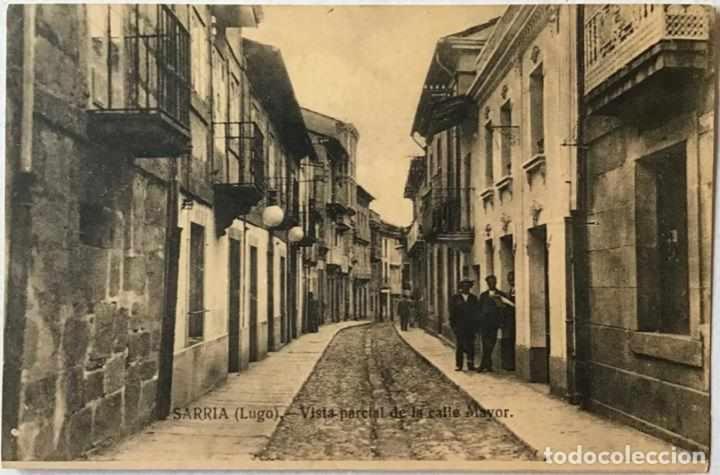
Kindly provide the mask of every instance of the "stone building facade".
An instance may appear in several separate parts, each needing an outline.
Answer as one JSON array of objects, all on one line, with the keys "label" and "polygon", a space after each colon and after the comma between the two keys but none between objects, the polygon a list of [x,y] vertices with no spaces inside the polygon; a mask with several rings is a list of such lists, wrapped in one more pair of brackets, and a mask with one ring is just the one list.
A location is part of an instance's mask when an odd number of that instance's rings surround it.
[{"label": "stone building facade", "polygon": [[353,289],[353,304],[352,315],[353,319],[364,319],[369,316],[370,306],[369,282],[372,276],[370,253],[371,234],[370,223],[370,205],[374,198],[365,188],[358,184],[356,191],[356,213],[354,217],[352,267]]},{"label": "stone building facade", "polygon": [[457,284],[462,277],[469,276],[475,237],[474,226],[476,202],[472,180],[473,160],[473,141],[476,134],[476,110],[467,94],[475,76],[475,60],[493,30],[494,20],[444,37],[438,41],[424,83],[411,131],[424,144],[425,160],[422,183],[413,183],[408,193],[416,203],[414,208],[418,230],[425,243],[423,259],[425,263],[424,306],[426,329],[449,338],[453,337],[449,324],[448,304],[450,296],[457,292]]},{"label": "stone building facade", "polygon": [[[123,5],[16,5],[8,11],[9,33],[20,39],[7,50],[11,75],[8,90],[6,249],[8,253],[3,414],[3,456],[7,459],[70,459],[110,443],[195,398],[301,332],[300,253],[298,246],[288,246],[288,230],[299,222],[298,170],[315,155],[278,50],[242,38],[242,28],[257,26],[263,11],[253,6]],[[283,221],[272,230],[262,221],[263,210],[270,204],[278,204],[285,210]]]},{"label": "stone building facade", "polygon": [[[473,183],[476,191],[474,260],[477,279],[482,289],[487,275],[497,275],[499,288],[509,291],[508,273],[515,273],[515,331],[497,335],[503,339],[514,339],[515,354],[498,355],[494,362],[507,368],[514,367],[520,377],[529,381],[548,383],[552,392],[565,396],[568,390],[567,372],[568,350],[566,321],[572,316],[571,276],[572,234],[571,218],[576,205],[577,185],[575,175],[576,152],[574,131],[578,121],[576,65],[576,12],[572,7],[557,8],[545,6],[522,7],[511,6],[495,25],[495,30],[477,60],[477,77],[469,92],[478,108],[477,137],[474,147]],[[502,362],[502,356],[514,360]]]},{"label": "stone building facade", "polygon": [[[500,329],[495,365],[525,380],[547,384],[550,392],[688,448],[709,449],[710,307],[715,111],[714,16],[703,6],[643,5],[545,6],[510,6],[499,19],[441,39],[435,55],[445,68],[444,76],[430,68],[412,130],[426,139],[424,168],[418,158],[410,163],[405,196],[413,201],[414,221],[406,233],[414,283],[422,276],[426,284],[420,295],[429,317],[426,330],[446,334],[442,310],[460,274],[472,269],[478,293],[490,273],[497,276],[500,289],[511,290],[508,274],[513,272],[515,297],[514,329]],[[438,223],[430,211],[435,180],[445,181],[441,168],[446,158],[437,143],[454,130],[460,153],[447,149],[455,159],[469,153],[473,235],[463,241],[473,249],[454,266],[439,258],[452,252],[433,250],[444,236],[426,232]],[[458,44],[457,51],[468,47],[468,39],[484,31],[483,41],[477,43],[463,84],[462,55],[454,62],[442,54],[442,44]]]},{"label": "stone building facade", "polygon": [[[689,448],[710,448],[710,366],[711,278],[716,116],[716,56],[713,50],[714,14],[708,7],[671,5],[597,5],[584,7],[585,42],[582,69],[584,111],[581,174],[584,179],[581,197],[584,208],[580,271],[586,275],[584,321],[579,321],[583,346],[577,348],[584,391],[590,407]],[[601,36],[595,27],[602,22],[609,25],[611,36]],[[613,34],[620,30],[633,32],[625,37]]]}]

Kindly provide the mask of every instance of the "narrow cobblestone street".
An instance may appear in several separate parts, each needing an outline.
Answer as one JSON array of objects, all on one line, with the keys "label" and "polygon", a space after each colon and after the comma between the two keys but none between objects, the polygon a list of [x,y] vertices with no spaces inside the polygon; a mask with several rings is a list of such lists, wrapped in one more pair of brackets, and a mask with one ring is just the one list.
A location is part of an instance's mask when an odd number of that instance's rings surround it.
[{"label": "narrow cobblestone street", "polygon": [[410,347],[400,339],[391,325],[386,323],[347,329],[336,336],[313,373],[288,410],[266,449],[259,457],[265,460],[373,460],[401,459],[418,460],[533,460],[533,455],[520,441],[496,421],[484,414],[462,393],[438,371],[416,355]]}]

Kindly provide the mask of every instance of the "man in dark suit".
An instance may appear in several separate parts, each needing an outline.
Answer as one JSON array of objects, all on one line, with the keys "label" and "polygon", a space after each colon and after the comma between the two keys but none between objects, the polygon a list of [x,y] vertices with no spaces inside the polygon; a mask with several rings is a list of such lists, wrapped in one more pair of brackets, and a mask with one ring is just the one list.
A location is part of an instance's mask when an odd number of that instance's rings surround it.
[{"label": "man in dark suit", "polygon": [[407,331],[411,312],[409,299],[403,294],[398,304],[398,314],[400,318],[401,328],[402,331]]},{"label": "man in dark suit", "polygon": [[467,354],[468,368],[471,372],[475,369],[474,364],[474,344],[479,307],[477,297],[470,292],[474,281],[467,279],[463,279],[459,284],[459,293],[452,296],[450,300],[450,316],[449,321],[456,338],[456,371],[462,371],[464,360],[464,355]]},{"label": "man in dark suit", "polygon": [[493,274],[486,277],[488,289],[480,295],[479,299],[480,315],[480,323],[482,339],[482,359],[478,372],[492,371],[492,353],[497,341],[497,333],[503,319],[503,314],[505,311],[505,305],[504,301],[509,301],[509,296],[505,293],[497,289],[497,279]]}]

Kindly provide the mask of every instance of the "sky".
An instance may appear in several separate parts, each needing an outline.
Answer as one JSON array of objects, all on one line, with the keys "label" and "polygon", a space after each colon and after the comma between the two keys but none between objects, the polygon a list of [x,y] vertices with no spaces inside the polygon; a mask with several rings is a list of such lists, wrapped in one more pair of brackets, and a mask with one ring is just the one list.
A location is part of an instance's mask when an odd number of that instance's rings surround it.
[{"label": "sky", "polygon": [[243,34],[252,39],[280,48],[300,105],[354,124],[359,131],[357,181],[376,198],[370,207],[379,212],[385,220],[398,225],[410,225],[412,218],[412,206],[403,194],[410,158],[423,152],[409,135],[414,115],[436,42],[440,37],[486,21],[501,14],[503,6],[336,6],[264,6],[264,19],[257,29],[244,29]]}]

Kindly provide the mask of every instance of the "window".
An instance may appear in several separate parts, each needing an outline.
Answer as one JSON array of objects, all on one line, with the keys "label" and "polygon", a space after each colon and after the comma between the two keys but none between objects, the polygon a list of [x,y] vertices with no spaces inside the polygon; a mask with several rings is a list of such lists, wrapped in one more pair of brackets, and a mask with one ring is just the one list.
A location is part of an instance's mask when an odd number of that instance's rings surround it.
[{"label": "window", "polygon": [[203,339],[204,331],[204,318],[205,314],[204,301],[205,231],[203,226],[191,222],[190,250],[189,255],[190,272],[189,277],[189,299],[188,346],[195,344]]},{"label": "window", "polygon": [[79,238],[81,243],[90,246],[102,248],[111,248],[113,240],[113,215],[112,210],[101,205],[93,203],[81,203],[79,209]]},{"label": "window", "polygon": [[[214,122],[228,122],[228,63],[217,48],[213,47],[213,90],[214,94],[213,107]],[[200,68],[192,68],[193,71]]]},{"label": "window", "polygon": [[639,161],[636,170],[636,230],[638,307],[638,329],[644,331],[688,335],[690,331],[689,304],[687,190],[685,144],[648,158]]},{"label": "window", "polygon": [[494,158],[494,142],[493,144],[494,137],[492,123],[488,122],[485,127],[485,183],[486,187],[492,186],[494,182],[493,172]]},{"label": "window", "polygon": [[435,162],[435,171],[437,172],[441,169],[442,165],[443,157],[443,144],[442,137],[438,137],[437,142],[436,140],[437,148],[437,154]]},{"label": "window", "polygon": [[511,175],[512,168],[512,159],[511,154],[512,148],[512,138],[514,131],[512,127],[512,111],[510,102],[508,101],[501,107],[500,114],[501,140],[501,175],[502,177]]},{"label": "window", "polygon": [[209,41],[207,28],[198,12],[192,7],[190,16],[191,18],[191,51],[193,66],[191,69],[191,81],[194,92],[202,99],[206,101],[209,99]]},{"label": "window", "polygon": [[542,65],[540,65],[530,74],[530,117],[531,149],[532,155],[544,154],[544,79]]},{"label": "window", "polygon": [[485,241],[485,268],[486,272],[485,277],[489,275],[494,275],[494,249],[493,240],[489,239]]},{"label": "window", "polygon": [[87,24],[91,50],[89,55],[90,97],[93,106],[102,108],[109,107],[122,107],[125,98],[124,87],[124,81],[120,80],[122,73],[121,68],[123,64],[122,59],[125,53],[123,38],[127,17],[124,5],[107,5],[87,5]]}]

